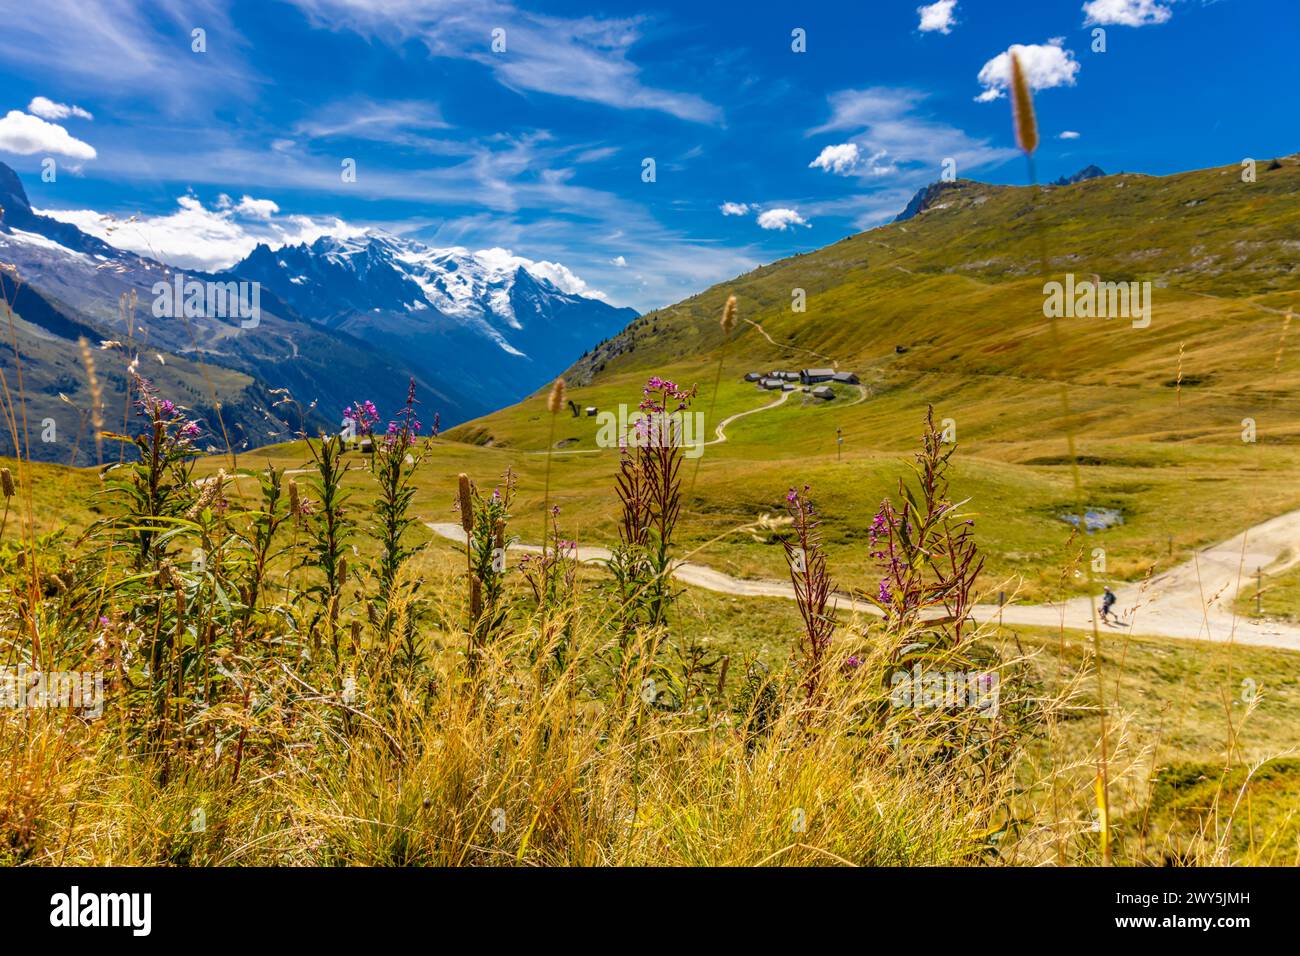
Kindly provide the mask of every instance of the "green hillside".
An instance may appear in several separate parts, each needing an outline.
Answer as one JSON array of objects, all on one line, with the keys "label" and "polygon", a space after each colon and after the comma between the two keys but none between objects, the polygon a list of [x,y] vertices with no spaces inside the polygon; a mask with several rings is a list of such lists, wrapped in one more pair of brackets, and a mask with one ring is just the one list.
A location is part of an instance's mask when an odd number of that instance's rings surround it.
[{"label": "green hillside", "polygon": [[[1066,435],[1075,436],[1085,507],[1118,510],[1124,523],[1096,534],[1088,547],[1106,546],[1110,577],[1131,580],[1268,516],[1300,506],[1300,486],[1294,480],[1300,437],[1296,388],[1300,365],[1300,327],[1289,328],[1300,254],[1300,157],[1258,164],[1257,182],[1244,183],[1236,166],[1159,177],[1125,174],[1040,190],[957,181],[917,218],[846,238],[828,248],[773,263],[642,318],[582,358],[566,375],[575,404],[608,410],[638,402],[641,383],[652,373],[701,387],[694,408],[708,414],[707,435],[726,416],[770,403],[774,396],[742,381],[744,372],[832,365],[858,373],[869,397],[853,405],[852,389],[826,404],[799,393],[778,408],[743,418],[727,429],[727,442],[706,447],[685,517],[687,537],[697,545],[775,510],[789,485],[811,483],[822,508],[832,555],[843,549],[842,581],[864,583],[860,555],[849,561],[880,498],[892,490],[899,458],[910,454],[927,403],[953,422],[960,446],[958,489],[984,517],[981,542],[992,552],[990,580],[1016,575],[1031,600],[1062,586],[1077,591],[1083,580],[1061,574],[1070,530],[1061,517],[1078,506]],[[446,437],[492,448],[522,471],[524,527],[541,481],[535,453],[546,448],[552,420],[540,395],[455,429]],[[1140,329],[1124,318],[1062,318],[1053,326],[1043,313],[1043,260],[1050,277],[1151,283],[1151,322]],[[616,450],[554,457],[552,479],[560,501],[594,541],[610,537],[614,526],[598,504],[614,473]],[[778,575],[783,568],[779,547],[733,533],[695,557],[740,575]],[[596,450],[597,419],[563,412],[556,421],[555,444],[566,453]],[[727,295],[736,294],[742,320],[728,340],[717,322]],[[1255,421],[1255,442],[1241,440],[1246,418]],[[806,312],[791,308],[798,288],[806,293]],[[1063,414],[1062,381],[1071,415]],[[721,360],[721,388],[712,393]]]}]

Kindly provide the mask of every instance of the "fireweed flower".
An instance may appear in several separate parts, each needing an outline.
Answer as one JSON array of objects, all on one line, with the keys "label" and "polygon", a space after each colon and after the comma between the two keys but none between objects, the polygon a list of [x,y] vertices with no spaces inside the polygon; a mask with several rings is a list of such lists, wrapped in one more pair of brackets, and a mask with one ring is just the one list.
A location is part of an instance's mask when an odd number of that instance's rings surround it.
[{"label": "fireweed flower", "polygon": [[373,402],[369,400],[365,400],[346,407],[343,411],[343,417],[354,424],[357,430],[364,434],[369,434],[374,425],[379,422],[380,416]]},{"label": "fireweed flower", "polygon": [[133,404],[137,415],[148,419],[156,426],[162,426],[166,442],[188,447],[190,442],[202,433],[201,422],[184,419],[182,413],[183,409],[171,400],[160,398],[152,382],[135,372],[128,372],[139,396]]}]

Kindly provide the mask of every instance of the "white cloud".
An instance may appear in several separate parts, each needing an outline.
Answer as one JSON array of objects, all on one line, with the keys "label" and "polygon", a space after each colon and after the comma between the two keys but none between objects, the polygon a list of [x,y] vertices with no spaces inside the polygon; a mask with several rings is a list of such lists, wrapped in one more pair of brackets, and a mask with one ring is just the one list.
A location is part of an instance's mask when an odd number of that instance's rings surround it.
[{"label": "white cloud", "polygon": [[1091,0],[1084,4],[1082,9],[1086,16],[1085,25],[1121,25],[1136,27],[1167,22],[1172,16],[1172,10],[1157,0]]},{"label": "white cloud", "polygon": [[747,203],[725,202],[719,208],[724,216],[741,216],[746,215],[749,211],[749,207]]},{"label": "white cloud", "polygon": [[985,89],[975,100],[987,102],[1004,96],[1010,85],[1011,53],[1016,52],[1030,89],[1037,90],[1074,85],[1080,65],[1074,58],[1073,52],[1063,47],[1064,38],[1051,38],[1046,44],[1014,45],[986,62],[979,72],[978,81]]},{"label": "white cloud", "polygon": [[582,279],[561,263],[543,260],[532,260],[514,255],[510,250],[498,247],[474,251],[473,256],[494,270],[507,271],[515,271],[521,266],[534,275],[547,279],[561,291],[566,293],[604,300],[608,298],[604,292],[592,288]]},{"label": "white cloud", "polygon": [[937,0],[937,2],[917,8],[917,12],[920,16],[919,31],[924,32],[938,31],[943,34],[949,34],[954,23],[954,11],[957,0]]},{"label": "white cloud", "polygon": [[1070,130],[1066,130],[1057,135],[1059,139],[1068,140],[1078,139],[1081,135],[1076,131]]},{"label": "white cloud", "polygon": [[815,159],[809,164],[809,168],[820,168],[827,172],[831,172],[840,175],[847,175],[857,165],[860,158],[860,151],[858,145],[854,143],[845,143],[825,147]]},{"label": "white cloud", "polygon": [[236,213],[259,219],[268,220],[273,216],[279,213],[280,207],[274,201],[267,199],[258,199],[245,195],[234,208]]},{"label": "white cloud", "polygon": [[93,120],[93,115],[79,106],[59,103],[42,96],[35,96],[27,107],[28,112],[48,120],[60,120],[73,117],[89,120]]},{"label": "white cloud", "polygon": [[0,122],[0,151],[26,155],[41,153],[65,156],[75,160],[91,160],[97,158],[96,150],[88,144],[70,135],[63,127],[17,110],[11,110]]},{"label": "white cloud", "polygon": [[811,225],[795,210],[787,208],[774,208],[763,212],[759,215],[757,221],[759,226],[766,230],[779,230],[783,231],[794,226],[807,226]]},{"label": "white cloud", "polygon": [[628,266],[625,256],[619,255],[610,260],[611,264],[620,268],[625,268]]},{"label": "white cloud", "polygon": [[70,223],[114,246],[156,259],[178,268],[217,271],[231,266],[246,256],[260,242],[274,247],[313,241],[323,235],[345,237],[363,234],[364,229],[351,226],[339,219],[315,220],[302,214],[275,218],[280,207],[270,200],[256,200],[246,196],[237,204],[222,196],[210,209],[192,194],[177,198],[178,209],[168,214],[155,216],[135,216],[124,220],[92,210],[39,210],[42,214]]}]

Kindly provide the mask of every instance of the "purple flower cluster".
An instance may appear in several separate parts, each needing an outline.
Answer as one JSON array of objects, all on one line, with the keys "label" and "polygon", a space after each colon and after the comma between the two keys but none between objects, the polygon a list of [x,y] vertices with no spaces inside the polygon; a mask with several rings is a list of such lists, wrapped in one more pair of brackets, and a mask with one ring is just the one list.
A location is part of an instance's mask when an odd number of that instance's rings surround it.
[{"label": "purple flower cluster", "polygon": [[409,440],[415,437],[420,431],[423,424],[412,414],[406,422],[390,421],[387,426],[385,438],[386,444],[390,445],[399,440]]},{"label": "purple flower cluster", "polygon": [[344,419],[353,423],[359,433],[368,434],[376,423],[381,419],[373,401],[367,400],[362,402],[357,402],[343,410]]},{"label": "purple flower cluster", "polygon": [[658,376],[652,376],[643,387],[643,399],[639,405],[641,411],[653,414],[664,413],[671,402],[677,402],[675,410],[680,411],[688,408],[690,400],[693,396],[693,390],[679,388],[676,383]]},{"label": "purple flower cluster", "polygon": [[202,432],[201,423],[183,418],[180,409],[173,401],[159,397],[156,389],[149,380],[133,373],[135,384],[140,396],[134,403],[137,414],[174,429],[175,436],[182,440],[191,440],[197,438]]},{"label": "purple flower cluster", "polygon": [[[417,415],[415,407],[418,403],[415,394],[415,379],[411,378],[405,404],[394,420],[389,421],[386,429],[385,444],[390,448],[397,444],[403,449],[415,440],[423,427]],[[436,438],[440,425],[440,416],[435,412],[432,434]]]},{"label": "purple flower cluster", "polygon": [[[868,530],[871,549],[870,554],[886,571],[879,584],[878,601],[882,604],[890,604],[893,600],[893,593],[889,585],[891,578],[896,579],[901,569],[899,560],[889,541],[896,514],[887,499],[882,504]],[[882,538],[885,544],[881,544]]]},{"label": "purple flower cluster", "polygon": [[884,505],[881,509],[875,516],[869,531],[870,538],[872,545],[875,545],[880,537],[888,533],[888,525]]}]

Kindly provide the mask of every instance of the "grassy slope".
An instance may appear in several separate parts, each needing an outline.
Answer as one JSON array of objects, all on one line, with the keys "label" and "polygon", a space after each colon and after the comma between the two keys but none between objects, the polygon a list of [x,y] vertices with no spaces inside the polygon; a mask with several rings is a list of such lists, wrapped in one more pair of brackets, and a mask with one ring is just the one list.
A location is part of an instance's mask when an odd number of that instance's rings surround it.
[{"label": "grassy slope", "polygon": [[[78,343],[57,337],[15,312],[12,333],[22,360],[20,374],[9,342],[0,353],[0,372],[4,372],[15,406],[26,411],[26,428],[19,412],[17,437],[7,426],[0,428],[0,451],[11,455],[17,447],[35,458],[84,465],[95,461],[94,433],[90,412],[95,403]],[[164,355],[165,364],[159,363],[156,349],[142,349],[140,373],[154,383],[161,393],[197,412],[215,432],[203,442],[217,448],[223,444],[213,409],[217,402],[228,408],[237,406],[254,381],[246,374],[216,365],[201,364],[173,354]],[[126,354],[122,348],[101,349],[99,341],[88,343],[102,393],[104,429],[121,431],[126,404]],[[103,444],[104,461],[116,460],[117,448],[109,441]],[[8,311],[0,302],[0,320],[8,331]],[[227,411],[224,416],[229,426],[239,419]],[[45,427],[52,419],[53,431]]]},{"label": "grassy slope", "polygon": [[[788,485],[811,483],[824,513],[834,569],[843,581],[865,584],[859,539],[881,496],[889,493],[913,444],[927,402],[956,423],[961,450],[957,489],[982,516],[982,543],[992,553],[991,578],[1019,575],[1027,598],[1041,599],[1059,585],[1066,535],[1059,516],[1076,503],[1064,436],[1069,428],[1078,441],[1085,505],[1119,508],[1126,522],[1088,543],[1107,547],[1110,575],[1131,580],[1266,517],[1300,506],[1300,486],[1291,479],[1300,449],[1300,421],[1295,394],[1300,364],[1278,311],[1291,305],[1300,218],[1300,161],[1290,158],[1252,184],[1240,183],[1235,166],[1164,177],[1112,176],[1042,193],[963,182],[917,220],[883,227],[763,268],[640,319],[570,370],[571,396],[580,405],[634,405],[649,373],[703,385],[695,409],[710,412],[719,356],[724,373],[710,422],[772,400],[739,379],[748,370],[835,362],[860,374],[871,398],[861,405],[791,403],[733,424],[727,443],[707,448],[684,520],[685,538],[695,546],[778,507]],[[1154,282],[1152,326],[1134,330],[1126,320],[1065,319],[1055,349],[1042,306],[1038,223],[1051,273]],[[451,431],[447,437],[494,446],[474,474],[481,480],[505,460],[524,473],[523,527],[540,499],[538,457],[550,437],[550,418],[539,396]],[[552,491],[584,533],[607,540],[613,527],[606,494],[617,458],[609,452],[555,458]],[[739,534],[697,556],[737,575],[781,574],[780,549]],[[567,450],[595,447],[596,421],[564,414],[556,421],[555,441]],[[724,351],[716,317],[728,292],[739,296],[741,315],[763,327],[743,324]],[[1258,442],[1241,442],[1242,418],[1258,422]],[[791,312],[791,289],[807,291],[808,312]],[[1067,380],[1071,418],[1063,417],[1058,375]],[[835,428],[844,430],[843,461],[835,455]]]},{"label": "grassy slope", "polygon": [[13,459],[0,457],[0,466],[9,469],[15,481],[18,493],[8,503],[4,542],[18,542],[23,524],[22,517],[30,507],[36,533],[41,536],[64,528],[73,536],[85,529],[100,512],[101,504],[94,497],[100,485],[94,471],[40,463],[21,463]]},{"label": "grassy slope", "polygon": [[1261,615],[1266,618],[1278,618],[1291,621],[1300,620],[1300,565],[1278,573],[1270,572],[1268,568],[1262,569],[1262,578],[1251,574],[1248,587],[1243,588],[1236,603],[1238,613],[1253,616]]}]

